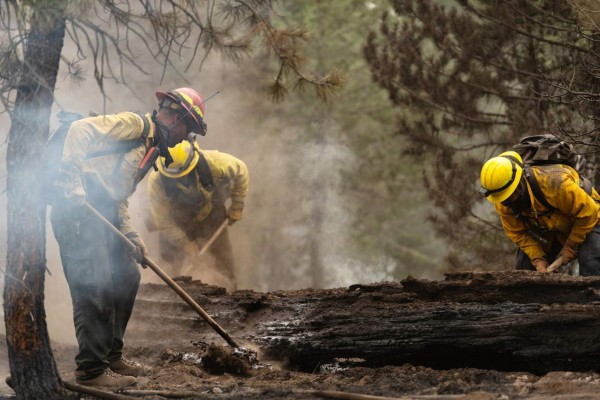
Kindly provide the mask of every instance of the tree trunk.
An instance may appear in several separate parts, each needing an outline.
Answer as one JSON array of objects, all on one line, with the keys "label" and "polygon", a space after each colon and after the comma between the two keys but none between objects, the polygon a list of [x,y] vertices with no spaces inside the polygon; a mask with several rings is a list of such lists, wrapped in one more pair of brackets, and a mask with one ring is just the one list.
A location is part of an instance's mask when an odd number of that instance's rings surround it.
[{"label": "tree trunk", "polygon": [[45,319],[44,298],[44,284],[46,267],[45,248],[45,217],[46,207],[40,191],[41,180],[40,176],[42,157],[49,130],[49,118],[65,30],[65,20],[58,2],[49,2],[46,6],[33,9],[29,30],[24,47],[24,62],[17,88],[7,150],[7,190],[8,238],[7,269],[4,292],[4,308],[10,369],[15,391],[19,399],[53,399],[64,398],[67,393],[59,379],[51,348]]},{"label": "tree trunk", "polygon": [[[321,364],[343,359],[353,359],[365,366],[397,365],[408,363],[439,368],[476,367],[490,369],[542,373],[554,370],[586,371],[599,369],[600,347],[600,278],[547,275],[526,271],[448,274],[443,282],[409,279],[397,283],[391,282],[324,290],[310,289],[297,291],[265,293],[238,291],[230,295],[194,281],[183,286],[238,343],[251,342],[261,348],[261,357],[282,360],[305,371],[312,371]],[[214,340],[226,346],[212,331],[163,285],[142,285],[128,334],[144,340],[128,339],[128,343],[147,347],[165,345],[164,331],[171,333],[168,339],[169,347],[183,345],[193,339]]]},{"label": "tree trunk", "polygon": [[[315,172],[313,186],[313,206],[312,215],[310,216],[311,226],[308,237],[308,244],[309,262],[311,274],[311,287],[318,288],[325,286],[324,277],[324,265],[322,246],[323,247],[325,223],[324,225],[326,201],[327,197],[325,182],[325,177],[319,176],[321,175]],[[321,156],[324,152],[324,144],[320,140],[317,142],[319,147],[317,150]],[[319,157],[318,160],[322,160],[325,158]],[[318,168],[324,167],[319,164]]]},{"label": "tree trunk", "polygon": [[[317,156],[314,167],[318,169],[313,175],[313,189],[312,193],[313,203],[312,215],[310,216],[311,226],[308,237],[309,243],[309,262],[312,282],[310,287],[319,288],[326,286],[324,271],[324,244],[327,240],[326,224],[327,212],[326,208],[328,197],[328,175],[320,172],[330,166],[322,163],[329,164],[331,155],[326,155],[327,138],[331,108],[329,105],[320,105],[311,109],[314,116],[315,129],[313,133],[315,135],[314,139],[317,146]],[[322,41],[326,36],[323,31],[324,27],[320,18],[317,23],[318,33],[313,43],[316,45],[316,55],[315,59],[317,68],[319,72],[325,69],[323,65],[324,59],[322,52]],[[318,16],[322,15],[317,12]]]}]

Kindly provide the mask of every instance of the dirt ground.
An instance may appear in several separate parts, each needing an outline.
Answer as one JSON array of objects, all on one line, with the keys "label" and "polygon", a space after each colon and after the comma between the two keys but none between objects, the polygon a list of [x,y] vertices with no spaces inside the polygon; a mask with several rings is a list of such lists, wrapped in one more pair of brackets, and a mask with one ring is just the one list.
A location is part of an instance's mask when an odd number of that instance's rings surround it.
[{"label": "dirt ground", "polygon": [[[168,288],[157,285],[144,285],[141,289],[131,325],[126,338],[126,357],[154,367],[148,376],[140,378],[136,386],[121,392],[133,397],[151,399],[177,398],[176,395],[199,399],[305,399],[331,398],[352,399],[331,391],[392,398],[415,399],[463,399],[467,400],[550,399],[578,400],[600,398],[600,375],[595,372],[579,372],[555,371],[540,376],[524,371],[500,371],[470,368],[438,370],[423,366],[407,365],[365,367],[360,359],[340,360],[317,365],[310,371],[300,371],[288,365],[285,360],[273,360],[262,354],[258,354],[259,363],[251,368],[232,355],[232,349],[219,337],[213,334],[195,318],[187,314],[187,306],[172,295]],[[305,303],[313,296],[324,295],[330,298],[345,290],[280,292],[267,294],[245,291],[226,294],[222,289],[212,286],[186,287],[196,300],[237,339],[244,345],[251,344],[253,324],[242,310],[249,313],[270,313],[270,317],[279,320],[295,318],[284,306],[287,296],[299,298]],[[73,380],[75,346],[54,343],[53,348],[60,375],[66,380]],[[12,390],[4,384],[5,377],[9,374],[5,338],[0,336],[0,399],[11,398]],[[419,282],[405,282],[406,286],[417,286]],[[447,283],[443,290],[454,290]],[[270,301],[271,308],[260,307]],[[390,286],[387,290],[391,292],[397,288]],[[436,297],[441,297],[438,287]]]},{"label": "dirt ground", "polygon": [[[288,370],[283,366],[273,363],[251,371],[250,376],[237,376],[230,373],[217,374],[209,372],[202,364],[200,357],[203,349],[191,343],[188,349],[173,350],[168,348],[131,348],[128,354],[130,358],[142,361],[154,367],[149,376],[141,378],[136,386],[121,393],[141,398],[152,399],[164,399],[167,393],[193,396],[197,399],[307,399],[332,398],[317,394],[313,391],[331,391],[397,398],[425,398],[477,400],[498,399],[552,399],[579,400],[600,398],[600,375],[593,373],[553,372],[542,376],[521,372],[502,372],[478,369],[462,369],[438,370],[410,365],[367,368],[358,366],[326,365],[311,373]],[[72,380],[73,358],[76,351],[75,347],[56,344],[53,351],[63,380]],[[12,391],[3,384],[0,388],[0,398],[9,399]],[[3,337],[0,355],[6,361],[6,350]],[[3,381],[8,372],[4,362],[0,371]],[[162,396],[147,391],[163,391]],[[146,391],[144,395],[139,396],[139,391]],[[230,348],[224,349],[228,354]]]},{"label": "dirt ground", "polygon": [[208,372],[192,357],[187,361],[167,358],[158,362],[156,371],[139,385],[144,388],[189,391],[205,395],[197,398],[252,399],[312,399],[321,397],[301,391],[319,390],[392,397],[413,396],[439,396],[456,395],[460,397],[478,399],[513,398],[540,398],[564,395],[568,398],[582,398],[587,395],[600,398],[600,374],[552,373],[542,377],[521,373],[509,373],[472,369],[461,369],[442,371],[408,365],[377,368],[323,366],[313,373],[305,373],[287,370],[280,366],[271,365],[252,371],[251,376],[243,377],[230,374],[215,375]]}]

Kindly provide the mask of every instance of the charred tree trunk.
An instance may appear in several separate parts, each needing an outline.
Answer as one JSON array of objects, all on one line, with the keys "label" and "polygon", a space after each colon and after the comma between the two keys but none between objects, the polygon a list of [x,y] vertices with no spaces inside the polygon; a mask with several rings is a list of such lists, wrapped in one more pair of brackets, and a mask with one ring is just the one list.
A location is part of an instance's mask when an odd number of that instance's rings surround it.
[{"label": "charred tree trunk", "polygon": [[600,278],[575,278],[524,273],[480,274],[451,274],[445,282],[406,280],[400,285],[354,286],[344,293],[325,295],[310,307],[305,307],[302,316],[293,322],[276,320],[262,323],[257,334],[266,353],[278,359],[288,359],[303,370],[312,370],[320,364],[342,358],[361,359],[365,365],[374,366],[409,363],[437,368],[469,367],[542,373],[554,370],[572,370],[585,371],[598,369],[600,353],[600,309],[598,293]]},{"label": "charred tree trunk", "polygon": [[12,113],[7,152],[8,240],[7,269],[4,292],[4,309],[10,367],[13,385],[19,399],[53,399],[64,398],[67,393],[59,379],[51,348],[45,319],[44,298],[44,284],[46,267],[45,248],[45,216],[46,208],[40,191],[41,181],[41,161],[49,130],[49,119],[65,30],[65,20],[58,2],[48,2],[46,6],[34,8],[31,23],[24,47],[24,56],[21,73],[16,89],[16,99]]},{"label": "charred tree trunk", "polygon": [[[298,291],[263,293],[240,291],[228,295],[222,290],[192,282],[183,286],[238,343],[251,342],[261,347],[262,357],[284,360],[302,370],[312,371],[321,364],[343,359],[359,360],[365,366],[397,365],[406,363],[441,368],[476,367],[488,369],[542,373],[554,370],[588,371],[599,370],[600,348],[600,279],[517,271],[508,272],[448,274],[443,282],[409,279],[396,283],[392,282],[324,290],[309,289]],[[137,346],[164,345],[165,332],[169,332],[169,346],[187,343],[191,340],[210,338],[225,345],[185,304],[159,285],[142,285],[128,334],[144,340],[127,340]]]}]

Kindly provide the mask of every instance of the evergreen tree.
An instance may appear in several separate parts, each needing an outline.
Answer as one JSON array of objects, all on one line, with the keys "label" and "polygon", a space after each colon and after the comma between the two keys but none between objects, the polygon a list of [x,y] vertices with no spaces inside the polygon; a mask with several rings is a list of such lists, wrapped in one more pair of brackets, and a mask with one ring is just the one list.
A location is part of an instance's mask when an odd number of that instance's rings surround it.
[{"label": "evergreen tree", "polygon": [[398,113],[396,133],[408,139],[408,149],[422,159],[422,155],[432,156],[423,179],[437,210],[430,216],[441,238],[445,238],[452,250],[447,257],[450,269],[476,268],[489,269],[513,266],[514,245],[505,237],[494,211],[478,194],[480,168],[487,159],[511,148],[522,137],[529,134],[552,133],[575,145],[583,153],[594,153],[598,140],[597,130],[598,60],[596,49],[598,32],[585,2],[503,0],[492,2],[462,0],[455,2],[424,0],[412,1],[394,0],[393,11],[383,15],[378,32],[371,32],[364,50],[374,81],[386,90]]},{"label": "evergreen tree", "polygon": [[382,11],[388,6],[387,0],[368,2],[349,0],[331,2],[312,0],[282,3],[280,10],[289,24],[303,26],[311,38],[305,50],[310,57],[307,68],[321,73],[335,66],[345,77],[345,87],[326,105],[321,104],[314,93],[291,97],[284,105],[254,104],[260,131],[273,138],[272,132],[277,132],[276,140],[270,139],[270,146],[276,154],[285,154],[285,164],[276,159],[269,164],[264,159],[252,173],[273,184],[265,188],[272,195],[259,205],[252,205],[252,214],[247,217],[262,222],[263,242],[254,247],[263,249],[255,264],[261,266],[261,275],[256,276],[256,286],[271,280],[273,284],[265,289],[342,285],[360,282],[403,278],[410,274],[420,277],[434,277],[445,246],[433,237],[433,232],[425,217],[430,208],[421,180],[421,167],[402,154],[404,138],[392,135],[394,116],[384,90],[371,83],[368,67],[362,54],[365,28],[376,24]]},{"label": "evergreen tree", "polygon": [[[301,56],[298,33],[279,30],[261,16],[271,5],[270,0],[234,1],[209,1],[206,7],[194,1],[146,1],[139,4],[131,1],[115,2],[111,1],[81,2],[58,0],[6,1],[0,7],[0,25],[4,33],[0,38],[0,93],[4,112],[8,112],[11,118],[7,154],[7,205],[8,213],[6,278],[4,284],[4,312],[10,368],[16,393],[19,399],[59,399],[66,395],[52,357],[45,318],[44,302],[45,246],[45,203],[41,191],[41,162],[49,129],[49,117],[61,57],[72,77],[81,78],[84,72],[77,62],[63,58],[63,44],[66,37],[77,49],[77,58],[92,57],[95,81],[105,97],[104,83],[108,78],[127,85],[127,70],[145,71],[136,61],[137,51],[152,53],[162,71],[172,68],[173,56],[189,59],[188,69],[197,60],[200,65],[210,50],[218,50],[236,61],[250,50],[252,37],[262,37],[264,45],[272,50],[283,72],[303,80],[324,95],[339,83],[338,77],[328,76],[318,79],[307,79],[302,67],[290,54]],[[273,91],[280,99],[287,87],[283,74],[274,80]],[[130,46],[130,38],[142,40],[141,48]],[[223,13],[211,12],[218,4]]]}]

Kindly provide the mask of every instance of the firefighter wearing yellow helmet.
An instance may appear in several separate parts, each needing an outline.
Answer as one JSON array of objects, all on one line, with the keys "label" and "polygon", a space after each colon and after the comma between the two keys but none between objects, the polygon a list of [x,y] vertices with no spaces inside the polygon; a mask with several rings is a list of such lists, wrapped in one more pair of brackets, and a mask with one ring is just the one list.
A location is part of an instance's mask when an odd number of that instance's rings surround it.
[{"label": "firefighter wearing yellow helmet", "polygon": [[[196,142],[185,141],[169,150],[173,160],[167,167],[164,158],[159,158],[157,165],[158,171],[151,172],[148,182],[153,227],[158,230],[161,258],[171,266],[169,273],[173,276],[189,275],[197,278],[202,271],[198,267],[206,268],[206,260],[197,259],[197,253],[223,222],[227,218],[231,224],[241,219],[249,184],[249,176],[246,164],[234,156],[214,150],[201,150]],[[221,284],[231,291],[237,289],[232,252],[227,230],[225,230],[209,248],[216,270],[224,279],[214,281],[215,284]],[[230,205],[226,209],[225,202],[230,199]],[[211,278],[202,277],[206,280]]]},{"label": "firefighter wearing yellow helmet", "polygon": [[580,185],[579,173],[568,165],[554,164],[535,166],[524,165],[520,155],[514,151],[508,151],[490,159],[482,166],[480,177],[481,186],[480,194],[493,203],[501,221],[506,234],[518,247],[515,269],[534,270],[547,273],[551,263],[556,262],[552,269],[578,259],[580,275],[600,275],[600,197],[594,188],[589,195]]}]

